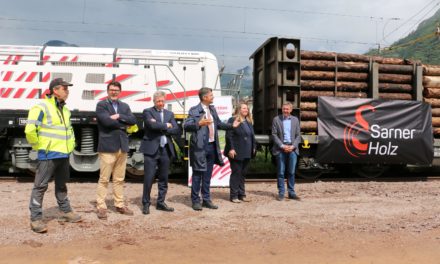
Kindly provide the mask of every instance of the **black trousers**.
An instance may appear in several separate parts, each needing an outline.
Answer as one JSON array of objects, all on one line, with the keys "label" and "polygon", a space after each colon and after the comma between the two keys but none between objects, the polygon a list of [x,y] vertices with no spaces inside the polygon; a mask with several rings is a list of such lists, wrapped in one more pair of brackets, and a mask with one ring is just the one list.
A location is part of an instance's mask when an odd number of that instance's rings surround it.
[{"label": "black trousers", "polygon": [[170,160],[168,152],[166,146],[163,148],[159,148],[155,155],[144,155],[144,177],[143,192],[142,203],[145,207],[150,205],[150,196],[153,183],[156,172],[158,168],[158,178],[158,195],[157,202],[159,203],[164,202],[167,193],[168,185],[168,176],[170,164]]},{"label": "black trousers", "polygon": [[250,159],[237,160],[233,159],[229,159],[231,168],[230,185],[230,200],[239,198],[244,197],[246,196],[245,189],[245,177],[247,173],[248,166]]}]

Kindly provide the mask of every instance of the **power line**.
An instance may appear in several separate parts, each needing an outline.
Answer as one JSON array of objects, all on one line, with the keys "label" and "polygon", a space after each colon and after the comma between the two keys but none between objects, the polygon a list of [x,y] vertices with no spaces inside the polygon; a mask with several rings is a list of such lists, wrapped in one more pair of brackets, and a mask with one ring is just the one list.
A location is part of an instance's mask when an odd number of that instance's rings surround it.
[{"label": "power line", "polygon": [[[69,24],[85,26],[86,25],[116,27],[143,28],[147,27],[154,28],[161,30],[163,29],[178,30],[202,31],[204,32],[228,34],[237,36],[226,36],[199,34],[183,33],[150,33],[143,31],[125,31],[103,30],[98,31],[94,30],[74,30],[27,27],[8,27],[0,26],[0,28],[20,30],[45,31],[84,33],[107,34],[139,35],[179,37],[196,38],[220,38],[218,37],[233,39],[252,39],[259,40],[263,37],[271,37],[275,35],[283,37],[293,37],[285,34],[275,33],[254,32],[233,30],[228,30],[204,28],[159,25],[161,26],[149,25],[138,25],[119,23],[109,23],[89,22],[85,21],[86,0],[84,0],[82,13],[82,21],[68,21],[62,20],[36,19],[20,18],[0,17],[0,20],[33,23],[37,22],[44,23]],[[123,2],[136,2],[158,4],[164,4],[202,6],[232,8],[247,10],[259,10],[275,12],[288,12],[337,16],[346,17],[354,17],[358,18],[399,20],[401,18],[391,18],[367,16],[362,16],[334,13],[297,10],[285,10],[281,9],[238,6],[230,5],[189,2],[157,1],[143,0],[116,0]],[[342,43],[362,45],[378,45],[378,43],[355,41],[336,39],[330,39],[302,36],[301,39],[305,40],[332,43]],[[387,35],[388,36],[396,31],[415,17],[435,1],[433,0],[399,27]]]},{"label": "power line", "polygon": [[83,33],[87,33],[108,34],[115,34],[132,35],[143,34],[143,32],[136,32],[116,31],[102,31],[82,30],[75,30],[57,29],[29,27],[12,27],[0,26],[0,28],[5,29],[17,30],[36,31],[41,31],[45,32],[49,31],[60,32]]},{"label": "power line", "polygon": [[405,25],[411,21],[412,21],[412,19],[422,12],[429,6],[437,0],[433,0],[430,2],[421,9],[415,14],[408,19],[403,23],[392,31],[391,32],[384,36],[382,40],[384,40],[384,39],[392,34],[397,31]]},{"label": "power line", "polygon": [[[55,23],[74,24],[83,26],[84,25],[96,25],[113,27],[122,26],[132,28],[143,28],[148,27],[161,30],[165,29],[176,30],[180,31],[185,30],[200,31],[204,32],[219,33],[239,35],[260,36],[270,36],[290,37],[299,38],[296,36],[292,36],[287,34],[270,32],[270,33],[233,30],[228,30],[204,28],[187,27],[177,26],[170,26],[160,25],[162,26],[146,25],[123,24],[117,23],[95,23],[75,21],[41,20],[35,19],[12,18],[8,17],[0,17],[0,20],[28,22]],[[177,36],[177,33],[147,33],[143,31],[132,32],[122,31],[117,32],[113,31],[103,31],[81,30],[68,30],[64,29],[60,30],[51,29],[47,28],[41,29],[33,27],[29,27],[29,30],[48,31],[46,30],[57,31],[61,31],[81,33],[100,33],[104,34],[111,33],[139,35],[159,35],[168,36],[173,35]],[[303,36],[302,39],[325,42],[354,44],[367,45],[371,45],[376,43],[335,39],[330,39],[313,37]],[[182,33],[178,33],[182,36],[205,37],[212,37],[208,35]],[[232,36],[221,36],[215,35],[214,37],[220,37],[236,39],[257,39],[255,38]],[[26,30],[26,27],[17,28],[19,27],[8,28],[11,29],[15,29]],[[0,28],[6,28],[8,27],[0,26]]]},{"label": "power line", "polygon": [[161,4],[175,5],[194,6],[203,6],[219,8],[243,9],[248,10],[266,11],[289,13],[310,14],[325,15],[332,16],[345,17],[366,19],[373,20],[380,20],[393,19],[390,17],[382,17],[359,15],[354,15],[339,13],[324,12],[304,10],[290,9],[281,9],[269,8],[246,6],[231,5],[217,4],[212,4],[196,2],[185,2],[165,1],[143,0],[116,0],[122,2],[136,2],[140,3]]},{"label": "power line", "polygon": [[387,51],[394,50],[406,47],[407,46],[414,44],[418,42],[424,41],[433,37],[436,35],[436,32],[431,32],[433,33],[430,33],[412,40],[405,43],[400,44],[398,45],[385,48],[383,50]]},{"label": "power line", "polygon": [[[125,31],[109,31],[77,30],[55,29],[48,28],[24,27],[12,27],[0,26],[0,28],[6,29],[19,30],[44,31],[66,32],[79,33],[87,33],[110,34],[139,35],[158,36],[171,36],[205,38],[220,38],[220,37],[232,39],[254,39],[258,40],[262,38],[253,37],[233,36],[227,36],[211,35],[201,34],[179,33],[151,33],[143,31],[131,31],[133,32]],[[246,32],[227,30],[198,29],[191,29],[194,30],[203,30],[204,32],[219,33],[224,33],[255,36],[268,37],[276,36],[290,38],[300,38],[306,40],[317,41],[321,42],[342,43],[364,45],[372,45],[376,43],[366,42],[345,40],[337,39],[329,39],[313,37],[303,36],[304,37],[297,36],[293,36],[281,33]],[[180,29],[182,28],[176,27],[167,27],[173,29]]]},{"label": "power line", "polygon": [[412,28],[415,26],[419,25],[420,22],[432,11],[440,4],[440,2],[437,2],[435,6],[434,6],[423,15],[416,23],[411,26],[409,30],[404,33],[404,35],[409,34],[407,33],[411,32]]}]

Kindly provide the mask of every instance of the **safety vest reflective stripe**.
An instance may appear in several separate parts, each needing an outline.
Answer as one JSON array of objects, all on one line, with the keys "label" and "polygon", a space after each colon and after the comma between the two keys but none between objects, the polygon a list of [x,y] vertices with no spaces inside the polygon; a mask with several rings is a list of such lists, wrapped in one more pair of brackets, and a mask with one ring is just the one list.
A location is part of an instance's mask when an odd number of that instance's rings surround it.
[{"label": "safety vest reflective stripe", "polygon": [[35,150],[42,150],[47,152],[60,153],[60,155],[68,154],[74,150],[75,144],[75,135],[70,120],[70,111],[64,107],[60,109],[56,106],[56,99],[52,97],[47,97],[44,101],[37,104],[29,111],[28,119],[29,121],[25,129],[27,141],[33,144],[32,147]]},{"label": "safety vest reflective stripe", "polygon": [[68,140],[72,138],[72,134],[70,135],[60,135],[52,133],[40,131],[39,134],[39,136],[43,136],[45,137],[57,139],[64,140]]},{"label": "safety vest reflective stripe", "polygon": [[46,115],[47,124],[50,125],[52,125],[52,117],[47,105],[45,105],[47,104],[43,102],[37,105],[44,107],[45,110],[44,111]]},{"label": "safety vest reflective stripe", "polygon": [[33,124],[38,126],[41,125],[41,122],[37,120],[27,120],[27,124]]},{"label": "safety vest reflective stripe", "polygon": [[43,128],[56,130],[65,131],[69,130],[71,128],[68,128],[64,126],[58,126],[54,125],[42,124],[41,127]]}]

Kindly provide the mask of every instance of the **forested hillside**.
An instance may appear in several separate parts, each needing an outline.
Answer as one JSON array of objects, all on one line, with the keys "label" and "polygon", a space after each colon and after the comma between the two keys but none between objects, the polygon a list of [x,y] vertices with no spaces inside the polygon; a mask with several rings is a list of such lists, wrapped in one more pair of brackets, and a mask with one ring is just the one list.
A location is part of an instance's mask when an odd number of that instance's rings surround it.
[{"label": "forested hillside", "polygon": [[428,64],[440,64],[440,36],[437,31],[440,23],[440,9],[433,16],[420,23],[415,31],[412,32],[405,37],[392,44],[389,48],[383,49],[379,53],[377,49],[370,50],[367,54],[372,55],[378,55],[388,57],[397,57],[415,60],[419,60],[423,63]]}]

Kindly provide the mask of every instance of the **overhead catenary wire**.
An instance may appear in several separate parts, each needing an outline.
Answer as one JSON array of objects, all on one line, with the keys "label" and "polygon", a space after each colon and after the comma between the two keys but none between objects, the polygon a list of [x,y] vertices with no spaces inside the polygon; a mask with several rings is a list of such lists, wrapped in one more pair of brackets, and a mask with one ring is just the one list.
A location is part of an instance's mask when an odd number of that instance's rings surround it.
[{"label": "overhead catenary wire", "polygon": [[343,17],[358,18],[362,19],[377,20],[382,20],[391,19],[390,17],[374,16],[359,15],[355,15],[340,13],[325,12],[305,10],[293,9],[286,9],[268,8],[262,7],[244,6],[232,5],[218,4],[214,4],[199,2],[170,1],[145,0],[116,0],[122,2],[136,2],[140,3],[163,4],[175,5],[194,6],[203,6],[220,8],[244,9],[248,10],[269,11],[283,13],[313,14]]},{"label": "overhead catenary wire", "polygon": [[[439,34],[435,31],[419,37],[410,41],[400,44],[383,48],[380,50],[388,51],[395,50],[409,46],[419,42],[425,41]],[[432,12],[440,3],[440,1],[439,1],[424,14],[416,23],[411,26],[409,30],[404,33],[404,35],[406,35],[411,31],[414,26],[416,26]],[[432,1],[426,5],[414,15],[413,14],[412,18],[418,15],[424,10],[432,3],[436,1]]]},{"label": "overhead catenary wire", "polygon": [[[332,39],[309,36],[294,36],[283,33],[271,32],[254,32],[246,30],[246,26],[243,30],[233,30],[217,29],[198,27],[193,27],[158,25],[128,24],[117,22],[88,22],[85,17],[86,9],[86,0],[84,0],[82,11],[82,15],[78,21],[72,20],[68,21],[53,19],[37,19],[4,17],[0,17],[0,21],[15,21],[29,23],[33,23],[33,26],[12,27],[4,26],[0,26],[0,28],[16,30],[67,32],[82,34],[88,33],[97,34],[139,35],[143,35],[157,37],[163,37],[208,38],[240,39],[245,40],[260,40],[266,37],[271,37],[275,35],[281,37],[302,38],[300,39],[316,42],[324,42],[329,45],[338,43],[373,46],[378,44],[375,42],[346,40],[342,39]],[[345,17],[375,20],[394,19],[401,19],[399,18],[392,18],[373,16],[352,15],[348,14],[302,10],[269,8],[248,6],[230,5],[212,3],[215,1],[203,2],[174,1],[144,0],[115,0],[122,2],[134,2],[156,4],[181,5],[188,6],[199,6],[231,8],[245,10],[254,10],[274,12],[283,12],[303,14],[313,14]],[[93,30],[89,27],[86,29],[62,29],[45,27],[41,28],[36,27],[35,22],[40,23],[66,24],[82,26],[96,26],[111,27],[111,29]],[[161,32],[147,32],[143,29],[147,27],[153,29],[161,30]],[[181,32],[182,30],[203,32],[208,34],[198,34]],[[118,27],[128,27],[129,31],[121,30],[113,30]],[[419,13],[426,9],[426,7],[437,0],[433,0],[427,5],[419,11]],[[162,29],[168,29],[174,31],[171,33],[163,32]],[[414,16],[406,20],[406,23],[411,20]],[[224,34],[221,36],[213,34],[217,33]]]},{"label": "overhead catenary wire", "polygon": [[[144,28],[146,27],[160,29],[185,30],[200,31],[214,33],[234,34],[227,36],[223,36],[224,38],[239,39],[261,39],[254,37],[243,37],[243,35],[269,37],[274,36],[300,38],[306,40],[333,43],[342,43],[364,45],[372,45],[376,43],[369,42],[355,41],[339,39],[331,39],[306,36],[294,36],[278,32],[271,32],[267,33],[263,32],[254,32],[248,31],[244,32],[240,30],[227,30],[202,28],[175,26],[171,26],[137,25],[125,24],[103,23],[94,23],[74,21],[63,21],[62,23],[66,24],[89,25],[97,25],[113,27],[118,26],[123,26],[133,28]],[[0,26],[0,28],[19,30],[44,31],[48,31],[80,33],[116,34],[133,35],[143,35],[166,36],[200,37],[219,38],[220,36],[216,35],[181,33],[163,33],[139,31],[128,31],[100,30],[96,31],[87,29],[86,30],[59,29],[28,27],[14,27]],[[21,19],[4,17],[0,17],[0,20],[7,20],[29,22],[55,23],[56,21],[51,20]]]},{"label": "overhead catenary wire", "polygon": [[[404,21],[403,23],[387,34],[383,37],[383,39],[387,38],[389,36],[400,29],[408,23],[412,21],[413,19],[414,18],[422,12],[427,8],[433,3],[439,0],[433,0],[427,4],[423,7],[417,12],[412,16]],[[438,2],[437,3],[438,5]]]},{"label": "overhead catenary wire", "polygon": [[433,10],[437,8],[438,5],[440,5],[440,1],[436,3],[435,6],[434,6],[429,10],[415,23],[411,26],[409,30],[404,33],[404,35],[405,35],[411,32],[415,26],[419,25],[419,23],[429,15]]},{"label": "overhead catenary wire", "polygon": [[388,51],[395,50],[409,46],[414,44],[431,38],[437,35],[437,33],[435,32],[431,32],[433,33],[430,33],[412,40],[408,42],[406,42],[402,44],[397,45],[384,48],[381,50]]},{"label": "overhead catenary wire", "polygon": [[[115,27],[143,28],[147,27],[161,29],[172,29],[221,33],[226,34],[241,35],[240,37],[236,36],[222,36],[237,39],[251,39],[248,37],[243,37],[243,35],[256,36],[273,36],[275,35],[283,37],[301,37],[301,39],[319,42],[334,43],[334,44],[341,43],[363,45],[377,45],[377,43],[336,39],[321,38],[310,36],[292,36],[288,34],[269,32],[271,33],[257,32],[252,32],[246,31],[246,23],[243,30],[227,30],[195,27],[169,26],[161,24],[160,26],[150,25],[115,23],[108,23],[94,22],[92,23],[85,21],[86,0],[84,0],[82,11],[81,21],[73,21],[38,19],[0,17],[0,20],[27,22],[35,23],[33,22],[64,24],[74,24]],[[400,18],[391,18],[375,16],[355,15],[340,13],[323,12],[306,10],[269,8],[261,7],[245,6],[221,4],[212,3],[216,0],[209,0],[209,2],[170,1],[150,0],[115,0],[121,2],[134,2],[156,4],[181,5],[188,6],[199,6],[231,8],[247,10],[255,10],[277,12],[287,12],[303,14],[313,14],[344,17],[382,20],[387,19],[400,20]],[[103,34],[117,33],[126,35],[135,34],[139,35],[141,32],[130,32],[120,31],[118,32],[101,30],[94,33]],[[66,30],[62,30],[68,32],[84,33],[88,32],[93,33],[93,31],[87,30]],[[184,37],[211,37],[209,36],[197,34],[197,35],[186,33]],[[147,33],[150,34],[165,36],[173,36],[173,34],[161,33]],[[35,28],[30,28],[30,30],[35,30]],[[25,30],[22,26],[21,30]],[[61,31],[59,30],[51,30],[54,31]]]}]

